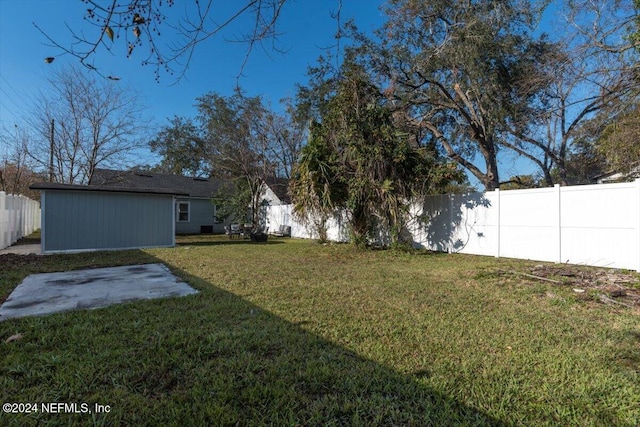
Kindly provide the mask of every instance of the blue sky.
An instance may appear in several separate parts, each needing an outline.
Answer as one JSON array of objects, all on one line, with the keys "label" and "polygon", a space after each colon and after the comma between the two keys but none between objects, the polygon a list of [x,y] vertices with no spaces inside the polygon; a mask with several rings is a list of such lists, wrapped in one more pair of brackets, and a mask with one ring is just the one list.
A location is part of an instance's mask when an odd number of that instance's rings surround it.
[{"label": "blue sky", "polygon": [[[61,44],[68,45],[72,39],[65,22],[77,31],[84,31],[88,35],[98,30],[82,22],[87,7],[79,0],[0,0],[0,129],[12,129],[14,125],[21,125],[32,107],[36,98],[46,91],[48,77],[54,69],[72,63],[77,63],[77,59],[49,46],[49,41],[33,26],[34,22],[52,38]],[[114,84],[134,89],[138,92],[150,118],[159,126],[167,123],[166,119],[175,115],[192,117],[196,114],[195,99],[211,90],[227,96],[233,92],[246,52],[246,46],[226,41],[245,29],[250,22],[239,20],[225,32],[199,45],[184,78],[177,82],[166,74],[156,83],[152,66],[141,67],[142,52],[135,51],[132,58],[126,59],[124,42],[115,46],[121,51],[117,56],[103,50],[94,56],[95,63],[104,75],[116,75],[122,79]],[[255,48],[244,69],[244,75],[239,82],[248,96],[262,95],[276,109],[281,98],[294,96],[296,83],[305,83],[307,70],[327,48],[335,44],[336,22],[331,15],[339,6],[339,0],[288,0],[280,20],[278,47],[287,52],[283,54]],[[361,30],[370,31],[383,24],[383,15],[379,8],[384,0],[342,0],[341,19],[343,23],[352,18]],[[532,166],[512,156],[501,155],[502,177],[531,172]],[[214,4],[220,15],[214,15],[220,19],[245,2],[226,0],[216,0]],[[178,0],[171,13],[180,14],[185,0]],[[136,163],[152,163],[156,160],[145,152],[146,158],[136,159]],[[56,56],[54,64],[45,64],[44,57]],[[0,157],[6,148],[0,146]],[[170,32],[165,29],[164,38]]]},{"label": "blue sky", "polygon": [[[88,35],[97,30],[82,22],[86,6],[78,0],[0,0],[0,127],[9,128],[21,123],[33,104],[33,99],[47,88],[46,80],[54,68],[78,61],[73,57],[47,45],[49,41],[33,26],[33,21],[55,40],[62,44],[68,44],[71,39],[65,23],[77,30],[84,30]],[[246,52],[246,46],[226,41],[237,36],[247,22],[239,21],[224,33],[199,45],[185,77],[175,84],[175,79],[168,75],[163,75],[159,84],[154,79],[153,67],[139,65],[144,58],[141,51],[126,59],[124,42],[119,46],[121,53],[116,56],[104,51],[99,52],[93,59],[104,75],[114,75],[122,78],[117,84],[135,89],[148,109],[148,114],[156,123],[163,124],[174,115],[195,116],[195,98],[213,90],[226,95],[233,93]],[[294,0],[287,3],[281,17],[277,47],[286,52],[282,54],[257,47],[253,50],[239,83],[248,96],[263,95],[276,109],[281,98],[295,96],[295,83],[306,83],[307,66],[314,64],[325,48],[335,44],[336,22],[330,15],[338,9],[338,0]],[[343,2],[341,13],[342,23],[353,17],[362,29],[370,30],[382,24],[382,14],[378,8],[382,2],[378,0],[348,0]],[[214,1],[220,18],[230,12],[229,4],[237,8],[241,1]],[[171,13],[181,13],[182,1],[177,1]],[[45,64],[44,57],[55,56],[56,60],[51,64]]]}]

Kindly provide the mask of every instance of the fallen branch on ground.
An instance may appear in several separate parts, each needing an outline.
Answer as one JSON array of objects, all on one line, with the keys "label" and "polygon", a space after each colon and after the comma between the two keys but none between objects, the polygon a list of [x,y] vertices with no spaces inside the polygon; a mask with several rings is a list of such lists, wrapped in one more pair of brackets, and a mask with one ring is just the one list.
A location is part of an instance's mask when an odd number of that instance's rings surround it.
[{"label": "fallen branch on ground", "polygon": [[552,283],[557,284],[564,284],[560,281],[530,274],[522,272],[511,270],[497,270],[503,273],[508,273],[517,275],[521,275],[526,277],[535,279]]},{"label": "fallen branch on ground", "polygon": [[633,306],[610,298],[603,294],[599,294],[598,297],[599,301],[605,304],[616,304],[621,305],[628,308],[634,308]]}]

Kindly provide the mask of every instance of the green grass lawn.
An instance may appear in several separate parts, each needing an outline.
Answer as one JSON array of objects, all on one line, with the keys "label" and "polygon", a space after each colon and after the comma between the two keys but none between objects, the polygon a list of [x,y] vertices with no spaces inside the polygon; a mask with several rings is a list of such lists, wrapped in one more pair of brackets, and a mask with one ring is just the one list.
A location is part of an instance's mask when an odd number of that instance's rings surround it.
[{"label": "green grass lawn", "polygon": [[[0,393],[2,402],[68,402],[109,405],[109,414],[0,414],[0,425],[270,425],[280,426],[373,425],[423,425],[638,426],[640,422],[640,317],[637,310],[577,298],[571,287],[500,274],[498,270],[521,270],[534,263],[474,256],[386,251],[358,251],[348,245],[321,245],[307,240],[275,239],[264,245],[207,236],[182,238],[176,248],[19,258],[8,266],[0,262],[0,302],[28,273],[162,261],[200,292],[196,295],[0,322]],[[24,338],[5,344],[4,339],[19,332]]]}]

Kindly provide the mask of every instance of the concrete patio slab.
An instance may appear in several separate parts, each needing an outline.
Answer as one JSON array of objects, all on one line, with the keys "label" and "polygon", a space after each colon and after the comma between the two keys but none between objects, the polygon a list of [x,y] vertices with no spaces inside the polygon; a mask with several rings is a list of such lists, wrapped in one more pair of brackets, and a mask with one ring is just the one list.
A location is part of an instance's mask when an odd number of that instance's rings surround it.
[{"label": "concrete patio slab", "polygon": [[29,276],[17,287],[0,307],[0,321],[12,318],[48,314],[65,310],[98,308],[114,304],[139,300],[183,296],[198,292],[172,274],[164,264],[145,264],[119,267],[100,268],[54,273],[35,274]]}]

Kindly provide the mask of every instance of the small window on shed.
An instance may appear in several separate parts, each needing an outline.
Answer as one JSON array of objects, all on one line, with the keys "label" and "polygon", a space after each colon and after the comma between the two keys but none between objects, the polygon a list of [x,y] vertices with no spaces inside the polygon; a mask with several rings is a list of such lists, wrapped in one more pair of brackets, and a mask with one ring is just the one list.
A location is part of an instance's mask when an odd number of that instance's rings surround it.
[{"label": "small window on shed", "polygon": [[189,202],[177,202],[177,221],[180,222],[189,222],[190,218],[190,206]]}]

